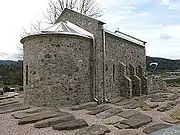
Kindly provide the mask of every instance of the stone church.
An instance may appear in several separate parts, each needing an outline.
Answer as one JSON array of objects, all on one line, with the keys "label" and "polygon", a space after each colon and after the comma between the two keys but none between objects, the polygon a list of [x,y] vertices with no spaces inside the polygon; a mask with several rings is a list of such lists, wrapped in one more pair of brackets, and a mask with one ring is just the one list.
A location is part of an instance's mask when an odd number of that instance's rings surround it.
[{"label": "stone church", "polygon": [[60,16],[54,25],[36,34],[29,35],[21,39],[24,49],[24,60],[23,64],[24,70],[24,79],[25,103],[32,104],[38,106],[52,106],[57,105],[66,106],[75,105],[92,101],[95,101],[101,103],[107,102],[114,98],[121,97],[131,98],[135,96],[140,96],[143,94],[147,94],[147,79],[144,74],[146,70],[145,42],[119,31],[113,32],[106,30],[103,26],[105,23],[73,11],[69,9],[65,9]]}]

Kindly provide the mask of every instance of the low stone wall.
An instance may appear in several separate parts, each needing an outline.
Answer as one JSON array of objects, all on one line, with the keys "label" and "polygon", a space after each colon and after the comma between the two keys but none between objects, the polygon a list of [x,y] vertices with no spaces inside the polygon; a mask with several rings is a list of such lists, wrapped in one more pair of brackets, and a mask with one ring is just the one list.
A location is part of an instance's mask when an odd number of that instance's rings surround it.
[{"label": "low stone wall", "polygon": [[161,79],[160,77],[152,75],[153,76],[148,76],[148,94],[153,93],[155,93],[161,91],[166,91],[167,90],[167,86],[166,82]]}]

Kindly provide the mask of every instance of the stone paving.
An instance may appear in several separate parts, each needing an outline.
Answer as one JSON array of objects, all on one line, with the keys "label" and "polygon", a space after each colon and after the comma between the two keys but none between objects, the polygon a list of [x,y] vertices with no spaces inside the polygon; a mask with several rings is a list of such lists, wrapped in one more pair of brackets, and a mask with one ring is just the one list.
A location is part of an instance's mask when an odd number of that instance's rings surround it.
[{"label": "stone paving", "polygon": [[[127,99],[117,98],[113,100],[113,104],[110,103],[106,104],[97,105],[97,103],[93,102],[83,104],[74,106],[64,110],[71,110],[71,112],[76,111],[86,110],[86,115],[97,117],[95,118],[103,121],[102,125],[95,123],[90,123],[83,118],[81,119],[77,118],[72,114],[68,112],[52,108],[36,108],[28,106],[23,104],[22,99],[9,97],[9,99],[7,95],[5,100],[1,95],[0,104],[0,113],[5,113],[14,112],[12,115],[17,121],[19,125],[33,123],[35,128],[40,128],[51,127],[55,130],[77,130],[75,135],[87,135],[114,134],[112,130],[112,125],[116,129],[121,133],[125,135],[127,130],[127,134],[131,132],[132,128],[134,130],[134,134],[138,129],[142,129],[143,135],[147,134],[156,135],[166,133],[180,133],[180,129],[179,126],[173,126],[179,124],[180,124],[180,111],[177,107],[180,103],[180,95],[170,93],[168,96],[167,93],[157,93],[153,95],[160,99],[154,100],[152,95],[148,96],[143,96],[142,98],[136,97],[132,99]],[[170,115],[161,118],[161,122],[153,124],[154,123],[154,119],[153,115],[150,116],[148,112],[152,111],[156,112],[160,117],[162,113],[165,113],[171,111]],[[165,103],[160,102],[161,98],[165,99]],[[82,129],[78,131],[77,129]],[[133,135],[132,133],[128,135]],[[108,127],[111,126],[111,128]]]}]

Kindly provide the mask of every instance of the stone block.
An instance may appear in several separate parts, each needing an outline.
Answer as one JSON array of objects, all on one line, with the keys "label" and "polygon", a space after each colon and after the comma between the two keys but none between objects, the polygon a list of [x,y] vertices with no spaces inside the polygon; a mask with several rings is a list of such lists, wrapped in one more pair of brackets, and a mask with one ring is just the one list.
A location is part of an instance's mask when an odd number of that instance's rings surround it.
[{"label": "stone block", "polygon": [[8,113],[18,111],[25,110],[30,108],[30,106],[19,103],[11,103],[13,104],[8,104],[1,106],[0,107],[0,114]]},{"label": "stone block", "polygon": [[172,124],[177,124],[178,123],[179,125],[180,121],[180,120],[172,118],[173,117],[166,117],[161,119],[164,120],[162,121]]},{"label": "stone block", "polygon": [[88,126],[87,122],[83,119],[77,119],[70,121],[66,122],[58,123],[60,124],[53,125],[53,129],[56,130],[71,130],[78,129]]},{"label": "stone block", "polygon": [[126,129],[130,128],[130,126],[125,124],[119,123],[117,123],[113,126],[119,129]]},{"label": "stone block", "polygon": [[26,124],[31,123],[35,123],[35,122],[50,118],[61,116],[68,115],[68,113],[62,112],[55,112],[47,111],[49,112],[44,112],[38,115],[34,115],[27,117],[23,118],[18,121],[18,125]]},{"label": "stone block", "polygon": [[111,108],[113,108],[108,105],[99,105],[101,106],[97,106],[90,110],[87,114],[94,115],[98,114],[99,113],[103,112]]},{"label": "stone block", "polygon": [[138,111],[134,110],[127,110],[122,112],[116,115],[118,115],[119,116],[127,119],[139,113]]},{"label": "stone block", "polygon": [[171,114],[171,116],[173,119],[177,119],[180,120],[180,109],[178,109],[174,110]]},{"label": "stone block", "polygon": [[110,129],[104,126],[100,125],[92,125],[88,127],[86,127],[80,130],[76,133],[74,134],[77,135],[105,135],[105,134],[110,132]]},{"label": "stone block", "polygon": [[41,128],[50,127],[59,123],[70,121],[74,120],[76,118],[72,115],[65,115],[63,116],[62,116],[50,118],[36,122],[34,125],[35,128]]},{"label": "stone block", "polygon": [[161,123],[159,124],[153,125],[149,127],[144,128],[143,131],[144,133],[149,134],[150,134],[159,130],[167,128],[171,126],[172,125],[166,124]]},{"label": "stone block", "polygon": [[132,128],[138,128],[144,125],[146,125],[151,122],[152,122],[152,118],[149,116],[142,114],[137,114],[133,116],[126,120],[121,121],[122,124],[128,125]]},{"label": "stone block", "polygon": [[135,102],[128,104],[124,106],[123,107],[123,108],[130,109],[135,109],[139,107],[141,107],[147,104],[143,101],[135,101]]},{"label": "stone block", "polygon": [[86,103],[74,106],[69,109],[73,110],[78,110],[87,109],[88,108],[97,106],[97,102],[90,102]]},{"label": "stone block", "polygon": [[105,124],[112,125],[121,121],[125,119],[119,116],[116,115],[105,119],[104,122]]},{"label": "stone block", "polygon": [[96,115],[97,116],[100,118],[104,119],[115,115],[123,111],[122,110],[121,108],[112,108],[110,109],[109,109]]}]

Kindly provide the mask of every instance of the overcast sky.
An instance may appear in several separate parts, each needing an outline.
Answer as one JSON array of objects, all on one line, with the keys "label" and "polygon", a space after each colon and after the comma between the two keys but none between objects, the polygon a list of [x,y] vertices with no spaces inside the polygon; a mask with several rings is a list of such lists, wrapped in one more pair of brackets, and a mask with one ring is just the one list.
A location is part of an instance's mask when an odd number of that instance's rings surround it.
[{"label": "overcast sky", "polygon": [[[175,59],[180,59],[180,0],[98,0],[103,8],[104,14],[101,20],[107,23],[106,24],[105,28],[114,31],[118,28],[121,31],[146,41],[148,42],[146,46],[146,54],[149,56],[161,57]],[[49,0],[15,0],[17,1],[9,0],[1,1],[0,8],[0,14],[1,18],[0,27],[0,59],[16,59],[16,55],[18,52],[17,47],[20,43],[21,36],[23,32],[23,27],[27,28],[30,24],[40,20],[44,21],[44,15],[48,6]]]}]

